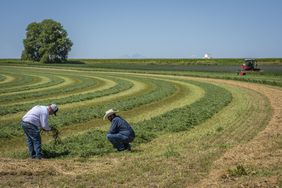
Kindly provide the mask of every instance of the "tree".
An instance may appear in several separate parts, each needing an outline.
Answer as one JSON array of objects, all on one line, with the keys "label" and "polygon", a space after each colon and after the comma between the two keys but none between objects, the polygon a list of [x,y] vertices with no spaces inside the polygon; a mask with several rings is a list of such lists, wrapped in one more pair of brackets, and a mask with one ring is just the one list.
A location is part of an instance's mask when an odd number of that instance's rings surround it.
[{"label": "tree", "polygon": [[73,44],[69,38],[66,31],[61,24],[51,19],[47,19],[38,23],[34,22],[29,24],[26,29],[26,37],[23,41],[24,47],[21,58],[24,60],[30,60],[45,63],[57,63],[66,62],[68,53],[70,51]]}]

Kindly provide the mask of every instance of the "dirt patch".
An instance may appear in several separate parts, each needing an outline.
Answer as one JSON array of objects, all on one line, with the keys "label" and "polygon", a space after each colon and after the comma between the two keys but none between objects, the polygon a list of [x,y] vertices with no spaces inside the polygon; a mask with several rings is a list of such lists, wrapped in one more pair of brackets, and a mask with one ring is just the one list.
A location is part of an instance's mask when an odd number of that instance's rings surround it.
[{"label": "dirt patch", "polygon": [[112,160],[104,159],[94,159],[90,160],[76,159],[52,160],[48,160],[26,159],[22,160],[5,158],[0,158],[0,187],[20,187],[37,187],[63,187],[70,184],[67,182],[61,182],[62,179],[79,181],[81,178],[87,174],[96,173],[97,169],[99,169],[99,173],[110,171],[113,166],[116,165],[116,161]]}]

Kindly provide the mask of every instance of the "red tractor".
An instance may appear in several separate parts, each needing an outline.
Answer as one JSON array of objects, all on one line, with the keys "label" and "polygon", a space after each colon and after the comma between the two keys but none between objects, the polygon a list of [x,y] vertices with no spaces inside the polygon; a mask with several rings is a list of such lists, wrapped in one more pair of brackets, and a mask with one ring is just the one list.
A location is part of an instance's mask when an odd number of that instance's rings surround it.
[{"label": "red tractor", "polygon": [[257,63],[256,59],[245,59],[245,63],[240,66],[241,69],[239,74],[241,75],[245,75],[247,71],[248,72],[251,72],[256,71],[254,72],[259,72],[262,70],[259,68],[257,68]]}]

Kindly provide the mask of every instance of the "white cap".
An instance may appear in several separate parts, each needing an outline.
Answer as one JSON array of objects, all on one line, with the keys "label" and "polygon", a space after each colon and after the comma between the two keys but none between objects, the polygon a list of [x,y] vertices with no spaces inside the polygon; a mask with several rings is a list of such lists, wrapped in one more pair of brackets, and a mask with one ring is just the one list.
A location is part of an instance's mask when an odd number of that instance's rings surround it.
[{"label": "white cap", "polygon": [[53,104],[49,105],[53,112],[56,117],[56,112],[59,110],[56,104]]},{"label": "white cap", "polygon": [[111,115],[117,113],[115,112],[119,112],[112,109],[109,109],[109,110],[105,112],[105,114],[103,118],[104,120],[110,116]]}]

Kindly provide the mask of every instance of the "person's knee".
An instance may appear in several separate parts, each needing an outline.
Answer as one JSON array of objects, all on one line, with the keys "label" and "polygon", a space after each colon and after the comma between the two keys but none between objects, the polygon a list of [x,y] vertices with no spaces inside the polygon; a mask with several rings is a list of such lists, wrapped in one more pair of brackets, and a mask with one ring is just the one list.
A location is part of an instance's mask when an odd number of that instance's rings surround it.
[{"label": "person's knee", "polygon": [[129,137],[128,140],[130,142],[134,142],[132,141],[136,138],[134,137]]},{"label": "person's knee", "polygon": [[109,141],[113,140],[113,135],[111,134],[107,134],[107,138]]}]

